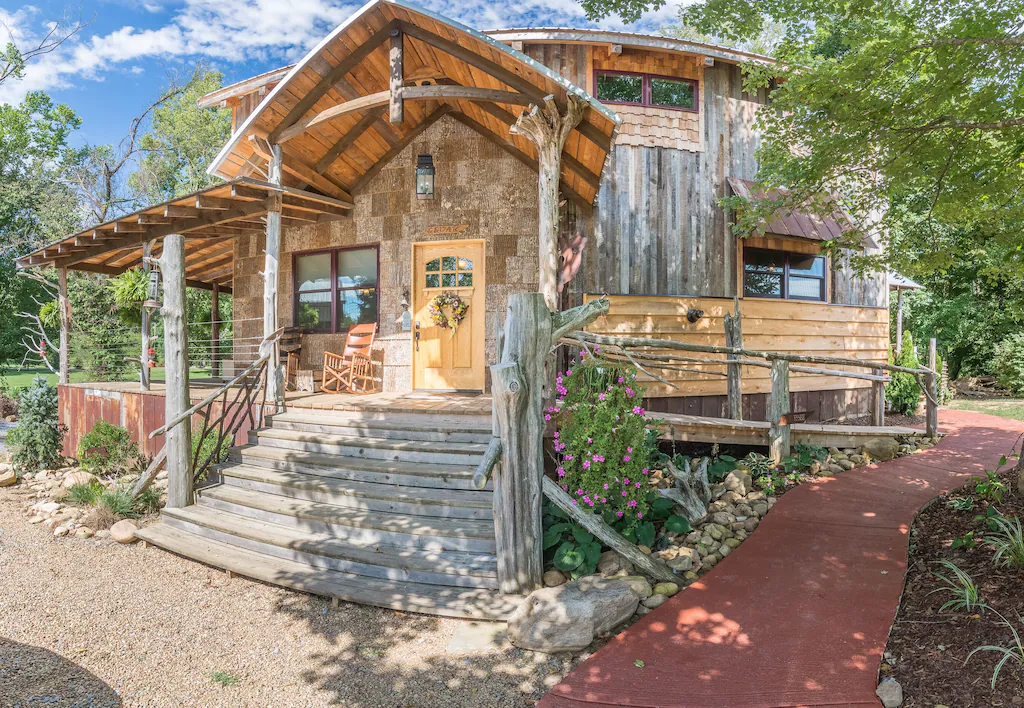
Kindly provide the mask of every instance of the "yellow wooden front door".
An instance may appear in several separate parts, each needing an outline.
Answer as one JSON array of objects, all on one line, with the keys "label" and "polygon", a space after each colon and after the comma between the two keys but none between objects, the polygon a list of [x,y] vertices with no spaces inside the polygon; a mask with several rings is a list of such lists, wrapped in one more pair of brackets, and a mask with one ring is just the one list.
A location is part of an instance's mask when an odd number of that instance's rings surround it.
[{"label": "yellow wooden front door", "polygon": [[[480,241],[467,241],[413,244],[413,387],[417,389],[438,390],[484,390],[485,289],[484,244]],[[430,302],[441,293],[456,293],[469,307],[457,328],[442,328],[432,321],[429,311]]]}]

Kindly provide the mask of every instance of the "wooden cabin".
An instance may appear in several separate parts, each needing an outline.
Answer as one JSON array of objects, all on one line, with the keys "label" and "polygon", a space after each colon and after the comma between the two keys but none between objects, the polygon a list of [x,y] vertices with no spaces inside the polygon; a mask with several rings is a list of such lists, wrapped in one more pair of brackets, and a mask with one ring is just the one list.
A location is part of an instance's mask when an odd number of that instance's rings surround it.
[{"label": "wooden cabin", "polygon": [[[718,201],[729,194],[756,191],[756,118],[768,95],[743,92],[741,65],[771,58],[665,37],[589,30],[513,29],[482,33],[402,0],[379,0],[363,7],[295,64],[224,88],[204,98],[202,105],[232,108],[233,134],[208,169],[225,182],[96,226],[28,254],[18,265],[113,274],[158,263],[164,283],[164,329],[180,327],[185,286],[232,294],[234,351],[223,376],[246,373],[256,357],[269,357],[281,327],[297,333],[294,368],[317,377],[327,352],[341,352],[352,325],[378,325],[371,358],[381,394],[364,397],[288,391],[283,394],[287,411],[231,429],[240,439],[228,462],[202,469],[211,485],[194,494],[186,424],[149,439],[217,385],[187,384],[187,360],[168,358],[167,385],[140,392],[130,384],[67,384],[67,293],[62,291],[62,417],[72,428],[70,446],[99,417],[126,424],[155,451],[164,447],[173,478],[163,524],[144,530],[146,540],[219,567],[319,594],[417,611],[493,618],[506,616],[513,604],[492,592],[499,586],[491,492],[470,483],[491,434],[490,373],[509,296],[540,291],[564,309],[607,293],[611,308],[589,330],[725,345],[725,316],[739,309],[746,348],[886,361],[888,345],[887,276],[854,277],[841,261],[822,256],[822,243],[839,234],[845,222],[792,214],[765,223],[763,233],[740,239]],[[869,413],[871,381],[793,373],[791,410],[807,421],[832,420]],[[724,416],[727,387],[721,367],[698,365],[650,387],[649,410]],[[743,366],[743,418],[764,421],[768,371]],[[430,320],[429,302],[444,292],[456,292],[469,309],[457,328],[441,329]],[[556,110],[554,134],[565,128],[561,153],[526,130],[531,105]],[[563,263],[541,262],[542,242],[557,233]],[[163,412],[151,399],[167,397]],[[566,282],[556,296],[554,276]]]}]

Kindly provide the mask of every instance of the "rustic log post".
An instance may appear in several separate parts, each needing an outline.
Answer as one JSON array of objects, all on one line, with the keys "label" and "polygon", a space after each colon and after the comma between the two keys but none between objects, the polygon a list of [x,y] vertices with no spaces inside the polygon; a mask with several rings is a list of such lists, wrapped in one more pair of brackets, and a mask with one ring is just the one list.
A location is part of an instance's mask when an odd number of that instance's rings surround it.
[{"label": "rustic log post", "polygon": [[[727,414],[730,419],[742,421],[742,367],[738,362],[739,354],[729,354],[727,358],[732,362],[727,365]],[[726,346],[730,348],[742,349],[742,319],[738,297],[734,301],[734,314],[725,314],[724,321]]]},{"label": "rustic log post", "polygon": [[212,286],[211,305],[211,378],[217,378],[220,374],[220,364],[219,360],[220,356],[220,321],[219,298],[219,285],[214,282]]},{"label": "rustic log post", "polygon": [[[164,286],[162,313],[164,331],[166,384],[165,420],[171,421],[190,408],[188,373],[189,369],[186,307],[185,262],[184,237],[178,233],[164,237],[163,251],[159,264]],[[193,477],[191,467],[191,421],[185,420],[167,431],[165,445],[168,476],[167,508],[183,508],[193,503]]]},{"label": "rustic log post", "polygon": [[149,391],[151,379],[149,363],[153,359],[148,352],[151,347],[152,321],[151,309],[147,306],[150,300],[157,300],[158,294],[150,286],[150,274],[152,270],[152,261],[151,263],[153,241],[145,241],[142,247],[142,272],[147,281],[147,300],[143,302],[141,310],[140,387],[141,391]]},{"label": "rustic log post", "polygon": [[[266,242],[265,249],[263,313],[263,328],[264,340],[259,351],[260,357],[268,356],[266,397],[276,405],[283,395],[278,339],[270,339],[278,328],[278,285],[281,226],[281,192],[273,194],[266,218]],[[280,187],[282,175],[282,147],[276,143],[271,150],[272,155],[268,165],[268,182]]]},{"label": "rustic log post", "polygon": [[70,360],[69,355],[70,307],[67,282],[67,268],[59,268],[58,273],[58,304],[59,326],[59,349],[58,353],[59,359],[59,384],[65,384],[69,383]]},{"label": "rustic log post", "polygon": [[564,116],[559,110],[552,95],[545,97],[545,106],[543,110],[537,105],[531,105],[529,111],[522,113],[510,129],[510,133],[527,137],[537,146],[538,160],[539,230],[539,287],[549,308],[553,311],[559,310],[558,285],[558,256],[559,190],[561,153],[568,135],[582,120],[585,103],[578,97],[569,93],[566,112]]},{"label": "rustic log post", "polygon": [[[884,381],[872,381],[872,425],[881,427],[885,425],[885,404]],[[875,368],[874,373],[880,377],[884,374],[883,370]]]},{"label": "rustic log post", "polygon": [[782,359],[773,359],[770,375],[771,379],[771,391],[768,401],[769,439],[769,456],[774,464],[778,464],[782,459],[791,453],[789,415],[790,411],[789,370],[789,361]]},{"label": "rustic log post", "polygon": [[390,67],[390,90],[389,121],[394,124],[404,122],[404,102],[403,98],[404,76],[403,66],[404,60],[404,49],[403,34],[400,29],[396,28],[390,31],[389,63]]},{"label": "rustic log post", "polygon": [[928,368],[931,370],[925,375],[926,390],[926,435],[934,438],[938,433],[938,376],[936,372],[937,364],[937,354],[936,339],[932,337],[929,341]]},{"label": "rustic log post", "polygon": [[897,292],[896,334],[895,352],[898,356],[902,349],[903,331],[903,289],[898,287]]},{"label": "rustic log post", "polygon": [[541,292],[509,295],[503,345],[499,363],[490,367],[492,379],[492,399],[495,435],[500,439],[501,455],[494,469],[493,515],[495,524],[498,583],[500,591],[507,594],[528,593],[540,587],[542,582],[543,535],[541,518],[544,430],[543,407],[549,383],[545,377],[545,365],[552,347],[566,333],[584,326],[609,310],[608,300],[602,298],[561,313],[550,311]]}]

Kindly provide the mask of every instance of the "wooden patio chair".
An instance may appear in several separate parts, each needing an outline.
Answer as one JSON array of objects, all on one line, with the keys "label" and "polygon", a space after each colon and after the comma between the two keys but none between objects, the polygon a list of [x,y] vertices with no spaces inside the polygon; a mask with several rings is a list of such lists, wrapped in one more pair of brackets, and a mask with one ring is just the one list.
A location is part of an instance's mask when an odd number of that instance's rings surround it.
[{"label": "wooden patio chair", "polygon": [[330,393],[341,393],[345,391],[355,394],[369,394],[377,391],[377,386],[373,374],[371,351],[377,330],[377,323],[353,325],[348,332],[345,347],[341,355],[325,351],[321,390]]}]

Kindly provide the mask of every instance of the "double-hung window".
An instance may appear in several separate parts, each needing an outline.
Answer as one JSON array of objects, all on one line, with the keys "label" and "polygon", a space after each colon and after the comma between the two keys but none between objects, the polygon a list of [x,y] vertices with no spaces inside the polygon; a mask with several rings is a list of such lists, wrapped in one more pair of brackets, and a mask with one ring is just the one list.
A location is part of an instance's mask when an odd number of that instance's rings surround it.
[{"label": "double-hung window", "polygon": [[601,101],[608,103],[629,104],[669,108],[693,112],[697,111],[698,91],[698,82],[694,80],[638,73],[598,70],[595,74],[596,97]]},{"label": "double-hung window", "polygon": [[352,325],[378,322],[378,249],[374,247],[359,247],[295,254],[293,263],[294,283],[294,323],[303,331],[313,333],[345,333]]},{"label": "double-hung window", "polygon": [[824,256],[749,248],[744,248],[743,253],[744,277],[743,288],[744,296],[749,297],[779,298],[818,301],[824,302],[826,298],[826,265]]}]

